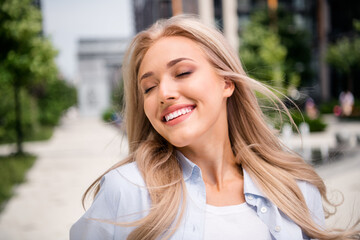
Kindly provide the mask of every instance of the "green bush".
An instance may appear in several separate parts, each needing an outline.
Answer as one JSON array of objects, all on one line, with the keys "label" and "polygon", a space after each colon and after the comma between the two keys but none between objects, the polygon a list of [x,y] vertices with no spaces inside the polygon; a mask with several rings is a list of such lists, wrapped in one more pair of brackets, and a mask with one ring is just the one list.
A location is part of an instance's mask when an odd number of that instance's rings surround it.
[{"label": "green bush", "polygon": [[112,101],[113,109],[120,113],[121,112],[123,111],[124,107],[124,83],[122,79],[121,78],[116,86],[114,86],[112,94]]},{"label": "green bush", "polygon": [[124,83],[122,79],[120,79],[117,85],[113,87],[112,98],[112,107],[109,108],[104,111],[102,115],[102,119],[106,122],[111,122],[120,123],[122,119],[121,118],[121,113],[123,112],[124,106]]},{"label": "green bush", "polygon": [[0,155],[0,166],[1,164],[0,173],[0,211],[4,203],[7,200],[12,196],[12,192],[13,186],[22,182],[23,182],[27,171],[33,164],[36,158],[35,156],[31,155],[14,155],[5,157]]},{"label": "green bush", "polygon": [[[304,122],[305,122],[309,125],[310,131],[311,132],[320,132],[325,130],[327,126],[327,125],[320,116],[318,118],[314,119],[309,118],[306,114],[302,113],[297,110],[290,110],[290,113],[293,120],[298,129],[300,125],[300,124]],[[291,124],[289,118],[286,113],[281,113],[279,116],[279,113],[273,111],[271,112],[266,113],[268,120],[276,129],[280,130],[285,123],[287,123]],[[297,131],[295,127],[293,125],[293,131],[295,132]]]},{"label": "green bush", "polygon": [[[20,90],[20,94],[22,110],[22,126],[24,138],[25,141],[44,140],[49,139],[52,134],[52,127],[57,125],[64,111],[76,103],[76,89],[62,80],[54,80],[52,81],[45,81],[40,84],[37,84],[26,90],[24,89]],[[13,90],[10,85],[3,85],[0,91],[0,95],[3,99],[0,102],[0,144],[15,142],[16,138],[15,127],[15,108]]]},{"label": "green bush", "polygon": [[39,113],[39,120],[40,124],[48,126],[56,126],[58,123],[64,111],[70,107],[76,104],[77,97],[76,93],[76,89],[68,84],[63,80],[56,80],[50,82],[46,85],[42,87],[42,93],[40,93],[38,97]]},{"label": "green bush", "polygon": [[115,112],[113,109],[109,108],[110,109],[105,110],[103,114],[102,113],[102,117],[103,121],[108,122],[109,122],[113,121],[112,117]]},{"label": "green bush", "polygon": [[[336,105],[340,105],[339,101],[335,99],[325,103],[320,104],[319,109],[321,114],[332,114],[334,113],[333,110]],[[350,117],[341,116],[341,118],[356,118],[360,117],[360,101],[359,99],[355,99],[352,113]]]},{"label": "green bush", "polygon": [[[13,92],[11,88],[4,85],[0,93],[3,99],[0,103],[0,143],[9,143],[14,142],[16,137],[15,130],[15,116],[13,96]],[[22,107],[22,121],[24,138],[30,139],[35,133],[35,132],[39,131],[39,125],[37,121],[38,113],[36,102],[26,91],[20,91],[20,95]]]},{"label": "green bush", "polygon": [[339,101],[335,99],[332,100],[325,103],[320,104],[319,109],[320,113],[323,114],[332,114],[335,106],[338,105],[339,105]]},{"label": "green bush", "polygon": [[325,130],[327,126],[327,124],[323,121],[321,117],[314,119],[309,118],[306,114],[301,114],[300,112],[296,111],[294,112],[292,112],[291,115],[297,127],[299,127],[301,123],[305,122],[309,125],[310,131],[311,132],[320,132]]}]

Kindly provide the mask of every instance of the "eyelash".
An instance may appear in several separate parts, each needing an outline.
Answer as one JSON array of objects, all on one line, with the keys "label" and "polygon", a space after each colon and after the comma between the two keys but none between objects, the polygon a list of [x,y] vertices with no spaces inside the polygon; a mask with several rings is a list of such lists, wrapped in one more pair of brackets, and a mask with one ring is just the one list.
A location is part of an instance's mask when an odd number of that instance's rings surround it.
[{"label": "eyelash", "polygon": [[144,94],[146,94],[150,92],[154,87],[149,87],[151,88],[145,89]]},{"label": "eyelash", "polygon": [[[192,73],[191,71],[186,71],[188,72],[183,72],[175,76],[178,77],[182,77],[188,75]],[[147,89],[145,89],[144,94],[146,94],[150,92],[155,86],[151,87]]]},{"label": "eyelash", "polygon": [[176,76],[176,77],[180,77],[191,74],[193,72],[189,71],[186,71],[188,72],[183,72],[177,75]]}]

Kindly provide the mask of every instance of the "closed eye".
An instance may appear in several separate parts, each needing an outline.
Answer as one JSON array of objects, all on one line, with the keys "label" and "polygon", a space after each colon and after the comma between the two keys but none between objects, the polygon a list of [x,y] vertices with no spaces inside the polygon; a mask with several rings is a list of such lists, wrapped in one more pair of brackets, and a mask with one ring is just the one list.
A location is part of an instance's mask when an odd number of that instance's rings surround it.
[{"label": "closed eye", "polygon": [[187,72],[183,72],[175,76],[178,77],[182,77],[190,74],[193,73],[189,71]]},{"label": "closed eye", "polygon": [[150,92],[155,86],[145,89],[144,94],[146,94]]}]

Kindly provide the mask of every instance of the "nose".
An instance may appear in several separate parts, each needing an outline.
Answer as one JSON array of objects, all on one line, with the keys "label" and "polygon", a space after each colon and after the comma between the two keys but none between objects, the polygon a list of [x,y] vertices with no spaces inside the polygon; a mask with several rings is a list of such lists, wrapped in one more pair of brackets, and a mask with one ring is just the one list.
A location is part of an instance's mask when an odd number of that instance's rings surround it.
[{"label": "nose", "polygon": [[165,104],[165,103],[173,101],[178,99],[179,97],[178,87],[176,83],[173,79],[169,78],[163,78],[159,86],[159,99],[161,104]]}]

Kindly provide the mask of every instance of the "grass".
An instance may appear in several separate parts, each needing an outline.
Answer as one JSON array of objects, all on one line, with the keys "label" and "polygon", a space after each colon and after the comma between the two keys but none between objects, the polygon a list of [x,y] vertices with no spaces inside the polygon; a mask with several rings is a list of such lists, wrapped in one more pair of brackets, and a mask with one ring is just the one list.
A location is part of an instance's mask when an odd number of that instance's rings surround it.
[{"label": "grass", "polygon": [[[48,140],[52,137],[53,133],[54,127],[50,126],[41,126],[33,130],[31,134],[25,134],[24,138],[24,142],[39,141],[43,141]],[[0,144],[8,144],[15,143],[15,134],[12,134],[4,138],[0,138]]]},{"label": "grass", "polygon": [[42,126],[36,131],[35,131],[33,135],[28,137],[25,137],[25,141],[42,141],[49,140],[52,136],[54,128],[55,127],[49,126]]},{"label": "grass", "polygon": [[[0,211],[2,210],[7,200],[9,200],[13,194],[13,187],[18,184],[22,183],[25,179],[26,174],[33,164],[36,158],[36,156],[27,153],[19,155],[14,154],[7,156],[0,156]],[[41,126],[33,131],[33,133],[29,136],[25,136],[24,142],[35,141],[42,141],[47,140],[51,138],[53,133],[54,127],[48,126]],[[0,139],[0,144],[5,144],[14,143],[14,137],[7,139]]]},{"label": "grass", "polygon": [[36,159],[36,156],[28,154],[21,154],[23,155],[18,155],[0,156],[0,211],[1,211],[5,203],[13,194],[13,187],[18,184],[22,183],[25,179],[26,173],[28,169],[32,166]]}]

